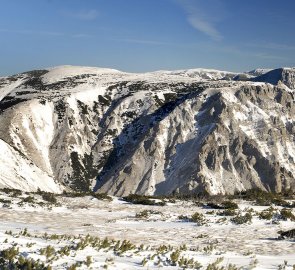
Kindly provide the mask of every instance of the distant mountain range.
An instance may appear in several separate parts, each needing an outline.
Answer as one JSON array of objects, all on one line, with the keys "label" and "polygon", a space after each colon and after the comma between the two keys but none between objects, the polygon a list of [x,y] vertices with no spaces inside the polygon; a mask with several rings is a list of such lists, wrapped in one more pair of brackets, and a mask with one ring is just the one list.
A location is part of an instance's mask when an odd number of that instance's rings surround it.
[{"label": "distant mountain range", "polygon": [[39,189],[54,192],[65,190],[87,191],[92,190],[120,196],[132,193],[154,195],[178,193],[197,194],[206,192],[210,194],[231,193],[252,188],[259,188],[269,191],[280,191],[295,188],[295,109],[294,104],[295,82],[295,68],[283,68],[272,70],[259,69],[239,74],[230,72],[204,69],[195,69],[172,71],[161,71],[139,74],[122,72],[112,69],[66,66],[37,70],[0,78],[0,186],[32,191]]}]

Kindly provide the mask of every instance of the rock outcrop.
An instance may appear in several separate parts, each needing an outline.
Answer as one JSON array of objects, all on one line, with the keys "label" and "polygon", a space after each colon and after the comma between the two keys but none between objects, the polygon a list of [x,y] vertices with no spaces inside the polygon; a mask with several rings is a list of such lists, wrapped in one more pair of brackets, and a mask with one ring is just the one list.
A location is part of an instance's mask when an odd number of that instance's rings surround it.
[{"label": "rock outcrop", "polygon": [[254,78],[253,81],[260,82],[264,82],[276,85],[279,83],[281,83],[285,85],[291,89],[294,89],[295,87],[295,68],[281,68],[273,70],[261,75]]}]

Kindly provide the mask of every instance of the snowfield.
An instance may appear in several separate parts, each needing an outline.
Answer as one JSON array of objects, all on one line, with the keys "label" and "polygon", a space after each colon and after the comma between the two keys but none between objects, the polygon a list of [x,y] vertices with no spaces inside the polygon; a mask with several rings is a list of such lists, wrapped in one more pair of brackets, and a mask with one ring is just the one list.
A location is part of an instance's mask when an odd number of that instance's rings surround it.
[{"label": "snowfield", "polygon": [[[71,197],[63,195],[55,195],[57,202],[51,203],[50,197],[45,200],[42,194],[18,192],[14,191],[1,191],[0,196],[0,267],[4,251],[12,248],[19,249],[15,258],[39,260],[46,266],[51,265],[52,269],[208,269],[295,269],[295,245],[294,238],[286,239],[279,239],[278,231],[286,231],[295,228],[293,216],[295,212],[293,208],[284,209],[280,206],[258,206],[250,201],[235,200],[239,208],[233,211],[235,216],[226,215],[226,210],[203,204],[190,200],[186,201],[170,199],[158,200],[166,205],[145,205],[133,204],[113,196],[111,201],[107,199],[100,200],[92,196]],[[251,219],[247,222],[240,224],[234,217],[245,217],[251,214]],[[270,220],[262,219],[262,213],[266,214],[272,212]],[[283,218],[282,211],[290,213]]]}]

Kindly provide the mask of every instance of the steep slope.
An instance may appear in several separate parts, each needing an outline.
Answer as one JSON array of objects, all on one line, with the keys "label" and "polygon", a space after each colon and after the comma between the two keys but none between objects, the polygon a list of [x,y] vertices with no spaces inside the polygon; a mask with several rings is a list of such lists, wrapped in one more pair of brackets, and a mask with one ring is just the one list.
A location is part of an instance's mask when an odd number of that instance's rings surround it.
[{"label": "steep slope", "polygon": [[254,77],[260,76],[270,71],[271,71],[271,69],[257,68],[259,69],[255,69],[247,72],[245,73],[248,74]]},{"label": "steep slope", "polygon": [[279,191],[295,187],[294,175],[295,169],[294,120],[294,87],[281,84],[277,86],[263,83],[230,81],[237,74],[201,69],[174,71],[163,71],[141,74],[130,74],[111,69],[63,66],[51,69],[28,72],[5,78],[0,78],[0,138],[1,145],[0,162],[1,166],[0,185],[33,190],[38,188],[57,192],[63,189],[86,190],[92,189],[117,195],[126,195],[130,193],[151,194],[169,194],[174,192],[189,193],[229,193],[254,187]]},{"label": "steep slope", "polygon": [[261,75],[254,78],[253,81],[259,82],[263,82],[270,83],[275,85],[279,83],[280,82],[292,89],[294,89],[295,87],[295,68],[281,68],[273,70]]}]

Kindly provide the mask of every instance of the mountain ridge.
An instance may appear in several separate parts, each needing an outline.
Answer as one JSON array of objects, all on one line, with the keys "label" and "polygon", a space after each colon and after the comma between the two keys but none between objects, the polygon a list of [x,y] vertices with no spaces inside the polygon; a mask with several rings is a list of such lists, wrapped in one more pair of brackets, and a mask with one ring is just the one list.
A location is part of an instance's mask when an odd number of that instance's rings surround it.
[{"label": "mountain ridge", "polygon": [[251,188],[259,188],[270,191],[280,191],[294,187],[295,152],[294,139],[294,69],[281,69],[281,80],[273,80],[272,70],[245,81],[233,80],[237,73],[203,69],[168,71],[160,71],[145,73],[127,73],[111,69],[84,67],[62,66],[49,69],[27,72],[8,77],[0,78],[0,140],[2,152],[0,158],[2,165],[1,171],[5,172],[0,178],[0,186],[34,190],[38,188],[49,191],[58,192],[69,189],[86,191],[90,189],[120,196],[132,193],[146,194],[197,193],[207,192],[211,194],[232,193]]}]

